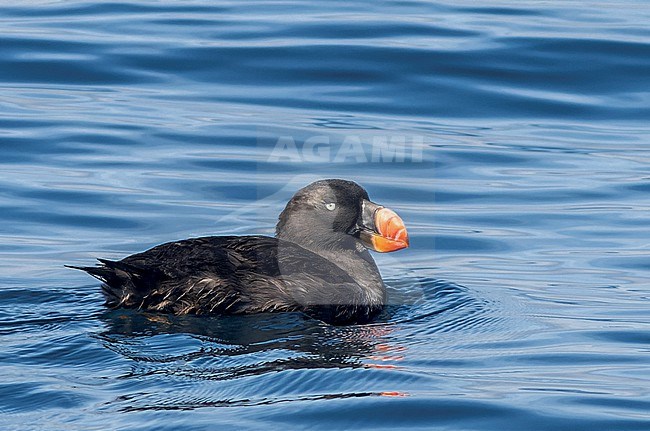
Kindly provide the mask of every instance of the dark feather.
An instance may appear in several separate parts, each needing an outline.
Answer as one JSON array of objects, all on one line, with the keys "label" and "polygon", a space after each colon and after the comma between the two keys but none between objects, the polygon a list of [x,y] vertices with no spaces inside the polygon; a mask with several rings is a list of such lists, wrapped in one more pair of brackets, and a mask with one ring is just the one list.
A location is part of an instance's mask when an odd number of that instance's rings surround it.
[{"label": "dark feather", "polygon": [[[85,272],[102,281],[107,306],[114,308],[122,307],[177,314],[248,313],[279,311],[301,311],[333,323],[342,323],[367,321],[382,308],[385,297],[384,287],[374,262],[367,251],[355,248],[355,240],[346,233],[358,215],[356,200],[368,195],[360,188],[349,199],[351,206],[336,216],[334,227],[337,232],[331,233],[332,222],[324,219],[305,219],[305,214],[288,214],[302,202],[323,202],[316,192],[303,189],[287,206],[280,219],[278,238],[262,236],[217,236],[196,238],[166,243],[116,261],[98,258],[99,264],[93,267],[67,266]],[[309,243],[298,245],[306,229],[309,234]],[[355,183],[340,182],[335,184],[338,190]],[[348,202],[342,197],[326,197],[342,203]],[[317,253],[313,251],[312,245],[324,248]],[[293,231],[299,232],[300,238],[290,236]]]}]

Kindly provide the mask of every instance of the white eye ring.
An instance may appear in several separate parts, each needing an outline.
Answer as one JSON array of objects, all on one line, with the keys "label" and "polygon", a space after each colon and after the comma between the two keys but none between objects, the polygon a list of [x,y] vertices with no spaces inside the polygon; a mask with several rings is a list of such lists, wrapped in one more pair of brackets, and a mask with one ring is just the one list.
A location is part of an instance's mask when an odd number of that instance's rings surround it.
[{"label": "white eye ring", "polygon": [[325,206],[328,210],[332,211],[336,208],[336,204],[334,203],[327,203]]}]

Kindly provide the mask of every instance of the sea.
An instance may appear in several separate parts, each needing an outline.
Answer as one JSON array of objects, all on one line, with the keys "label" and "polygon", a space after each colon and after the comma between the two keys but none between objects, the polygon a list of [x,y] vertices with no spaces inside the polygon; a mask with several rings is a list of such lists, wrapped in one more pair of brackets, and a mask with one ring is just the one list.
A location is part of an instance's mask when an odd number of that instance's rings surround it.
[{"label": "sea", "polygon": [[[6,0],[0,3],[0,423],[2,431],[45,430],[402,430],[650,431],[650,3],[631,0],[470,1],[388,0],[244,0],[234,1],[184,0]],[[297,313],[238,316],[174,316],[105,308],[99,281],[63,265],[93,265],[96,258],[118,259],[164,242],[205,235],[273,234],[279,212],[297,189],[321,178],[347,178],[365,187],[372,200],[396,211],[409,229],[410,248],[374,256],[390,292],[386,309],[369,325],[332,326]]]}]

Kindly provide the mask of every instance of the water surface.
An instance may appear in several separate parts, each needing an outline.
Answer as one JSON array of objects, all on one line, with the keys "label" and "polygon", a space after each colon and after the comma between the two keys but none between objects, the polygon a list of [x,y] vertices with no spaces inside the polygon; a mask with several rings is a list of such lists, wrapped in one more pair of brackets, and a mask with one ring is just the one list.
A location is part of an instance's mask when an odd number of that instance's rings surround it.
[{"label": "water surface", "polygon": [[[3,430],[298,429],[648,430],[650,426],[650,318],[650,127],[650,9],[645,2],[462,2],[394,1],[267,2],[149,1],[68,1],[4,2],[0,9],[0,369],[0,423]],[[279,212],[295,190],[317,178],[349,178],[365,186],[373,199],[398,211],[410,229],[411,249],[376,257],[389,287],[391,303],[373,325],[334,327],[294,314],[204,318],[161,316],[104,309],[97,282],[62,265],[91,263],[95,257],[119,258],[162,242],[207,234],[271,234]]]}]

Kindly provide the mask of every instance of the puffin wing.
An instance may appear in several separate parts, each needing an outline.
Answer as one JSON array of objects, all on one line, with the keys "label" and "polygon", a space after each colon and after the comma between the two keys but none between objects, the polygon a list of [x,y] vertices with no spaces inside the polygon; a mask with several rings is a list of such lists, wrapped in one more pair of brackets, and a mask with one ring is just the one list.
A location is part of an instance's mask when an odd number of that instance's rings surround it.
[{"label": "puffin wing", "polygon": [[102,281],[107,306],[114,308],[122,307],[177,314],[248,313],[272,311],[303,311],[327,321],[335,321],[353,312],[358,314],[356,303],[363,303],[363,291],[350,275],[333,263],[293,243],[266,236],[213,236],[166,243],[118,261],[99,259],[100,265],[93,267],[73,267],[83,270]]}]

